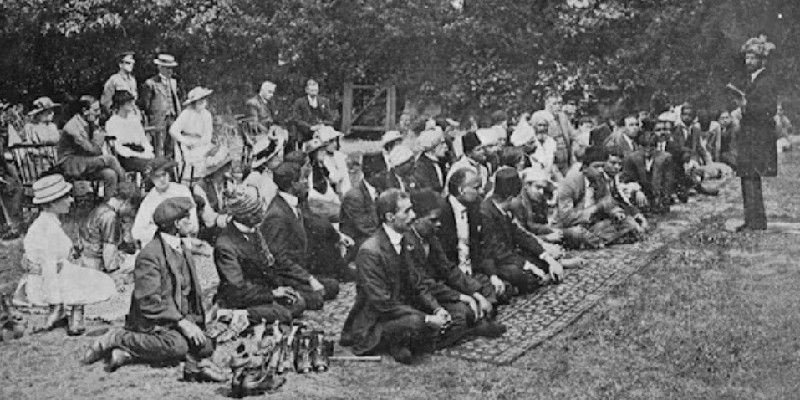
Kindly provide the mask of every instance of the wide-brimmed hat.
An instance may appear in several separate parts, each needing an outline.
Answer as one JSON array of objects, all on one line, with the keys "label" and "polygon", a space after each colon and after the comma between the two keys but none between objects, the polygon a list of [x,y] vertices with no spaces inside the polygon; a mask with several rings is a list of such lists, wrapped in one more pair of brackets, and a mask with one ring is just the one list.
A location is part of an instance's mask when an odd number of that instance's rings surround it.
[{"label": "wide-brimmed hat", "polygon": [[328,126],[323,126],[315,132],[314,136],[320,139],[324,144],[338,138],[340,138],[344,136],[342,132],[337,131],[333,128]]},{"label": "wide-brimmed hat", "polygon": [[64,177],[60,174],[53,174],[41,178],[34,182],[32,186],[34,194],[33,204],[45,204],[56,200],[69,193],[72,188],[72,184],[65,181]]},{"label": "wide-brimmed hat", "polygon": [[420,134],[417,140],[417,144],[421,152],[422,151],[427,151],[436,147],[440,144],[446,142],[443,134],[440,130],[434,129],[424,131]]},{"label": "wide-brimmed hat", "polygon": [[34,108],[30,111],[28,113],[29,116],[32,116],[47,110],[53,109],[54,108],[60,106],[60,103],[56,103],[52,101],[49,97],[41,97],[33,101],[33,106]]},{"label": "wide-brimmed hat", "polygon": [[146,168],[145,173],[148,177],[152,177],[155,173],[160,172],[169,172],[173,168],[174,168],[179,164],[175,161],[164,157],[156,157],[150,161]]},{"label": "wide-brimmed hat", "polygon": [[252,147],[252,155],[251,168],[257,168],[273,158],[283,151],[284,144],[282,138],[278,137],[273,137],[261,136]]},{"label": "wide-brimmed hat", "polygon": [[303,144],[303,152],[307,154],[308,154],[323,147],[325,144],[318,138],[312,138],[312,139],[308,141]]},{"label": "wide-brimmed hat", "polygon": [[396,141],[403,140],[403,134],[396,130],[392,130],[384,133],[381,139],[380,143],[381,147],[385,147],[386,145]]},{"label": "wide-brimmed hat", "polygon": [[183,103],[184,106],[188,105],[192,103],[200,100],[208,96],[213,93],[213,90],[198,86],[189,91],[187,98]]},{"label": "wide-brimmed hat", "polygon": [[413,159],[414,155],[413,151],[406,146],[400,145],[391,150],[389,157],[389,167],[394,168],[399,166]]},{"label": "wide-brimmed hat", "polygon": [[153,62],[157,65],[165,67],[174,67],[178,66],[178,64],[173,56],[169,54],[163,53],[158,55],[156,59],[155,58]]}]

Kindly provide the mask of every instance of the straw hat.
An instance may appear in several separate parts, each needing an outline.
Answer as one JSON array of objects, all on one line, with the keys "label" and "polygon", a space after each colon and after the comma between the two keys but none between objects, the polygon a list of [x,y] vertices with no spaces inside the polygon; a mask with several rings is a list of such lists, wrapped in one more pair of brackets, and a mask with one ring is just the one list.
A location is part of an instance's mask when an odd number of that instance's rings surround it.
[{"label": "straw hat", "polygon": [[389,164],[390,168],[394,168],[403,164],[407,162],[412,159],[414,155],[413,151],[406,146],[401,145],[394,148],[389,155]]},{"label": "straw hat", "polygon": [[317,130],[314,136],[324,143],[327,143],[331,141],[344,136],[341,132],[337,131],[333,128],[328,126],[324,126]]},{"label": "straw hat", "polygon": [[155,60],[153,61],[156,65],[166,67],[174,67],[178,66],[178,64],[173,56],[169,54],[159,54]]},{"label": "straw hat", "polygon": [[270,160],[283,151],[284,146],[283,141],[280,137],[271,137],[263,136],[258,138],[252,149],[252,155],[251,168],[257,168]]},{"label": "straw hat", "polygon": [[198,86],[189,91],[186,101],[183,102],[184,107],[185,106],[202,99],[208,96],[214,92],[212,90]]},{"label": "straw hat", "polygon": [[441,131],[434,129],[424,131],[420,134],[417,140],[417,144],[421,151],[426,151],[434,148],[440,144],[446,142],[443,134]]},{"label": "straw hat", "polygon": [[303,152],[307,154],[319,149],[319,148],[323,148],[324,144],[320,139],[315,137],[308,141],[304,143],[303,148]]},{"label": "straw hat", "polygon": [[386,145],[396,141],[402,140],[404,138],[403,137],[402,133],[396,130],[393,130],[385,132],[381,139],[380,143],[381,147],[385,147]]},{"label": "straw hat", "polygon": [[33,204],[45,204],[56,200],[69,193],[72,188],[72,184],[65,181],[63,176],[59,174],[54,174],[43,177],[37,180],[32,186],[34,193]]},{"label": "straw hat", "polygon": [[33,105],[34,109],[31,110],[27,115],[32,116],[47,110],[53,109],[54,108],[60,106],[60,103],[55,103],[48,97],[41,97],[33,101]]}]

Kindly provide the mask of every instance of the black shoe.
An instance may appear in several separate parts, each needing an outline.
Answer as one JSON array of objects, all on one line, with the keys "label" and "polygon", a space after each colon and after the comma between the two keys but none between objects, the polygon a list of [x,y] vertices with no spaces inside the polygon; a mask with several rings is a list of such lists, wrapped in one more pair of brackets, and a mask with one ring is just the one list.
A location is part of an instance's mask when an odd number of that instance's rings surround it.
[{"label": "black shoe", "polygon": [[204,365],[190,366],[188,361],[183,372],[183,381],[188,382],[224,382],[228,380],[228,376],[223,370],[210,362]]},{"label": "black shoe", "polygon": [[481,320],[477,325],[473,327],[471,333],[475,336],[485,337],[490,338],[499,338],[507,331],[507,327],[501,324],[496,323],[484,320]]}]

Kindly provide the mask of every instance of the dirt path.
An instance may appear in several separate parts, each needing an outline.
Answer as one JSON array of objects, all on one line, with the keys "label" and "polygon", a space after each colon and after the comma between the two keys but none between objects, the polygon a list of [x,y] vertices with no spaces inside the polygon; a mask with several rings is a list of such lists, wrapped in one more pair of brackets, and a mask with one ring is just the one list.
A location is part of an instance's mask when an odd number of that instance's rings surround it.
[{"label": "dirt path", "polygon": [[[291,375],[284,391],[267,398],[505,399],[686,398],[776,399],[795,398],[800,391],[800,295],[800,234],[773,232],[739,235],[725,231],[726,221],[740,217],[741,208],[726,211],[681,237],[680,241],[656,261],[644,267],[563,332],[529,352],[510,366],[502,367],[438,356],[426,358],[417,366],[404,366],[385,360],[379,364],[335,365],[330,373],[305,376]],[[190,398],[224,398],[224,385],[188,384],[177,382],[178,370],[131,366],[110,375],[102,371],[102,366],[80,367],[76,361],[81,347],[89,338],[67,338],[61,330],[0,345],[0,399],[93,398],[113,399]],[[765,193],[770,219],[800,222],[800,154],[789,154],[783,162],[781,178],[768,180]],[[16,256],[6,248],[0,254],[0,277],[3,291],[14,286],[8,269]]]}]

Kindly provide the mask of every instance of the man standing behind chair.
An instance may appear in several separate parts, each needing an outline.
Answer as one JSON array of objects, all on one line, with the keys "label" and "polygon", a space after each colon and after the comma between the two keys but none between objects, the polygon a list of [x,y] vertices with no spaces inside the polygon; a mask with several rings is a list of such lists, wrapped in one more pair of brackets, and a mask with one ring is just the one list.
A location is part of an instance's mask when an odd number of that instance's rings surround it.
[{"label": "man standing behind chair", "polygon": [[141,98],[144,111],[148,119],[148,124],[157,128],[155,135],[152,139],[156,156],[172,155],[174,144],[167,132],[168,128],[181,112],[180,92],[176,80],[173,76],[173,69],[179,65],[171,54],[159,54],[154,61],[158,69],[158,74],[147,79],[143,85]]},{"label": "man standing behind chair", "polygon": [[125,90],[129,92],[136,98],[138,98],[137,82],[133,74],[133,69],[135,64],[134,53],[129,51],[119,54],[117,58],[119,67],[119,71],[111,76],[104,84],[102,95],[100,99],[100,103],[104,111],[107,115],[111,113],[114,93],[118,90]]},{"label": "man standing behind chair", "polygon": [[292,110],[292,119],[295,125],[295,135],[292,140],[300,143],[308,141],[319,128],[324,125],[332,126],[338,116],[336,110],[332,109],[329,99],[319,96],[319,85],[315,80],[309,79],[306,84],[305,90],[306,96],[299,98],[293,103]]}]

